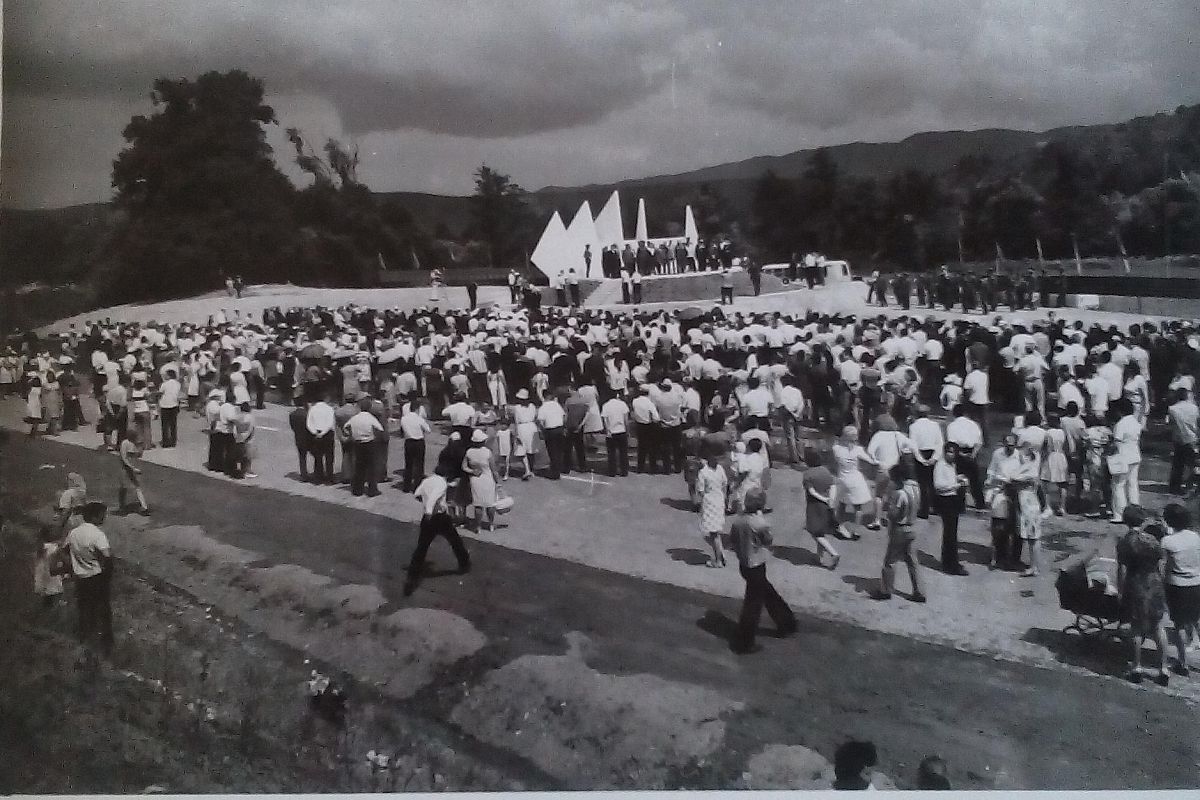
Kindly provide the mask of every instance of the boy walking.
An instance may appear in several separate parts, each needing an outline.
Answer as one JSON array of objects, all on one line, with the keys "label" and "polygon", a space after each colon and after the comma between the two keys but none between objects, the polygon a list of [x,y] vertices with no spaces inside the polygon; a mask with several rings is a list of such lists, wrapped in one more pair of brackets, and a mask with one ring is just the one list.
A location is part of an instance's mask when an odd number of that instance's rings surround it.
[{"label": "boy walking", "polygon": [[748,491],[743,502],[743,511],[734,518],[730,534],[731,544],[738,557],[740,572],[746,583],[744,599],[732,647],[737,654],[750,654],[762,648],[754,642],[755,633],[764,605],[781,638],[796,632],[797,624],[793,613],[768,580],[766,574],[766,562],[772,539],[769,527],[762,512],[766,502],[766,496],[762,489],[755,487]]}]

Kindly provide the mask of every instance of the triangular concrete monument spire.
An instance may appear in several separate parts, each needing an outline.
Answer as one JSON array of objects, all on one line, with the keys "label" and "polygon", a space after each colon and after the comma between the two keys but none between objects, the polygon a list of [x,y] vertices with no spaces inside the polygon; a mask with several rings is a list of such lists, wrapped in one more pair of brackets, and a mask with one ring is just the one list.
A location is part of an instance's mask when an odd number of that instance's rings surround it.
[{"label": "triangular concrete monument spire", "polygon": [[615,244],[619,246],[625,241],[619,192],[614,190],[595,220],[596,233],[601,245],[605,247]]},{"label": "triangular concrete monument spire", "polygon": [[640,241],[649,241],[646,213],[645,202],[644,198],[639,198],[638,205],[636,232],[636,239]]}]

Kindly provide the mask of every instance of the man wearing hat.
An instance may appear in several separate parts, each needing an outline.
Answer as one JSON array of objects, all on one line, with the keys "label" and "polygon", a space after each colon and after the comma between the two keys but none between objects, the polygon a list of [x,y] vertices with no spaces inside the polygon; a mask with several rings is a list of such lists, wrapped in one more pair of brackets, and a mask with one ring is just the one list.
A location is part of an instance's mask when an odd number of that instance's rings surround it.
[{"label": "man wearing hat", "polygon": [[86,423],[80,401],[80,381],[73,368],[74,360],[66,355],[59,358],[60,373],[58,377],[63,400],[63,431],[75,431],[80,425]]}]

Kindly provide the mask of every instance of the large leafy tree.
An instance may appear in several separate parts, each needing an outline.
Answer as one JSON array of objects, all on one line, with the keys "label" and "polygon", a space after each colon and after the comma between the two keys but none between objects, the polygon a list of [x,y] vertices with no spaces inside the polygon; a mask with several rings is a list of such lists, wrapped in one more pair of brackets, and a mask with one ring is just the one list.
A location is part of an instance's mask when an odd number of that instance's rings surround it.
[{"label": "large leafy tree", "polygon": [[310,274],[309,280],[318,283],[333,283],[341,285],[362,285],[372,283],[379,268],[406,269],[414,265],[414,255],[427,260],[429,253],[429,239],[418,228],[407,211],[392,199],[379,200],[358,178],[358,148],[329,138],[319,154],[306,142],[298,129],[288,128],[287,135],[294,148],[296,164],[313,178],[312,183],[297,194],[295,214],[300,230],[301,253],[298,261]]},{"label": "large leafy tree", "polygon": [[134,117],[123,131],[128,144],[114,161],[112,175],[116,206],[124,215],[106,255],[108,269],[104,292],[120,299],[185,295],[217,286],[221,275],[242,274],[248,281],[286,279],[296,237],[292,211],[294,188],[275,165],[263,126],[276,123],[274,111],[264,101],[263,83],[242,71],[209,72],[196,79],[158,79],[153,87],[154,114]]},{"label": "large leafy tree", "polygon": [[524,247],[530,238],[533,218],[527,203],[525,190],[508,176],[482,164],[475,172],[475,192],[471,202],[475,236],[485,244],[489,266],[512,266],[524,259]]}]

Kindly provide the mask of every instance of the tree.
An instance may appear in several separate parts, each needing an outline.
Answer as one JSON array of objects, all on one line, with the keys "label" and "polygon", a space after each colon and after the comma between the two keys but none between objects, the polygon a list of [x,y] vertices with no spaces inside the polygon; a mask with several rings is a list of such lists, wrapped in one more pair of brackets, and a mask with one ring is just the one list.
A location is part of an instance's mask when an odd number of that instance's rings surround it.
[{"label": "tree", "polygon": [[241,274],[248,280],[282,279],[287,273],[295,239],[291,208],[294,189],[275,165],[263,126],[276,123],[273,109],[264,103],[263,82],[237,70],[224,73],[208,72],[197,79],[155,80],[151,97],[156,111],[151,116],[134,116],[123,132],[127,145],[113,163],[112,182],[116,191],[115,206],[124,214],[106,254],[105,293],[118,299],[184,295],[216,286],[221,275]]},{"label": "tree", "polygon": [[501,266],[514,264],[524,257],[524,246],[531,232],[532,217],[526,201],[525,190],[508,176],[482,164],[475,173],[475,193],[472,199],[472,209],[475,235],[483,242],[487,250],[488,266]]},{"label": "tree", "polygon": [[798,211],[802,220],[801,237],[806,247],[824,252],[833,250],[842,238],[837,218],[834,213],[834,205],[839,193],[839,170],[826,149],[820,148],[813,153],[798,185],[799,203]]},{"label": "tree", "polygon": [[751,231],[754,241],[763,252],[764,259],[771,261],[786,261],[799,247],[799,226],[800,220],[799,197],[793,182],[781,178],[774,172],[768,169],[756,184],[752,202],[752,221]]},{"label": "tree", "polygon": [[313,183],[298,193],[296,204],[296,219],[301,229],[302,255],[300,262],[311,279],[321,283],[332,282],[343,285],[370,285],[381,267],[407,269],[413,266],[413,252],[426,257],[430,254],[428,238],[413,221],[408,211],[392,199],[378,200],[357,177],[358,145],[346,145],[335,139],[328,139],[322,148],[323,156],[306,143],[301,132],[293,128],[288,130],[288,137],[295,149],[297,166],[314,177]]}]

